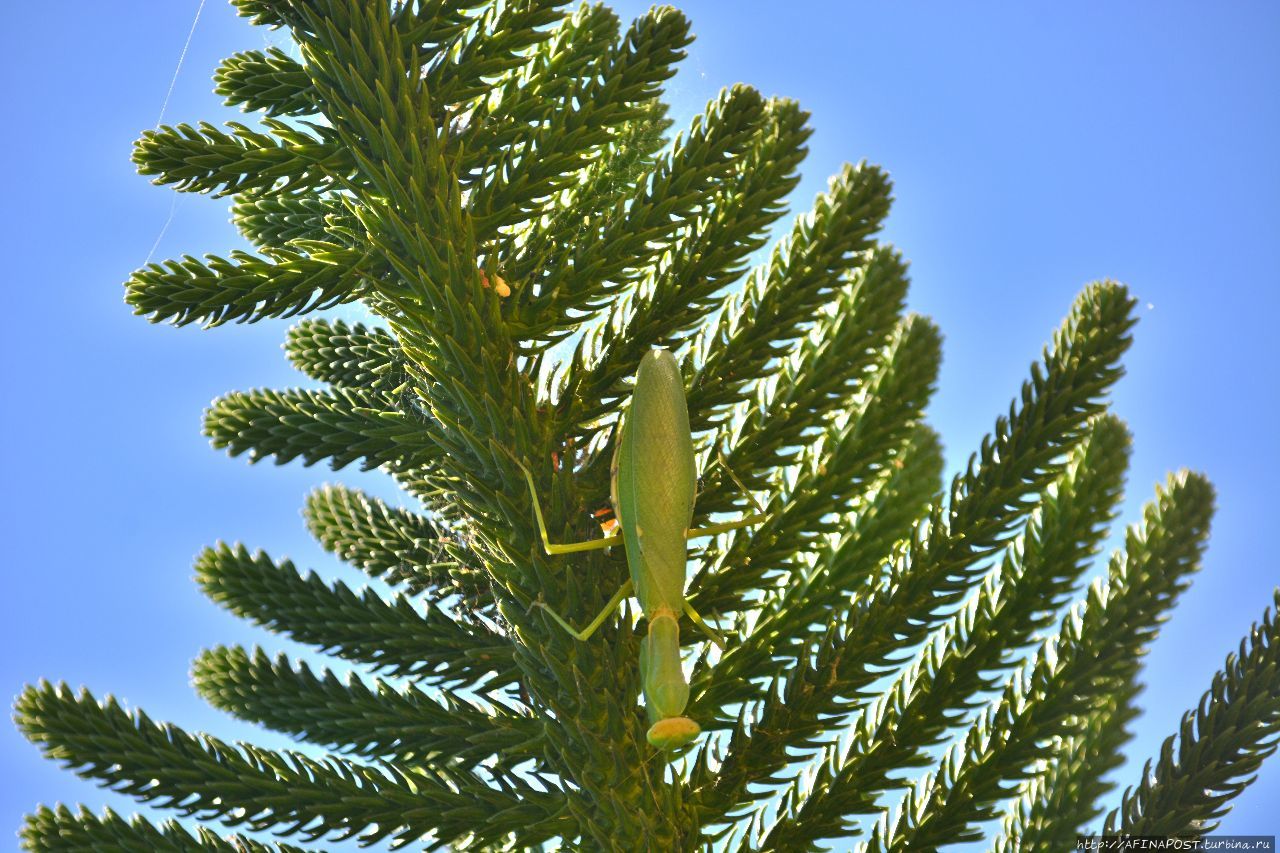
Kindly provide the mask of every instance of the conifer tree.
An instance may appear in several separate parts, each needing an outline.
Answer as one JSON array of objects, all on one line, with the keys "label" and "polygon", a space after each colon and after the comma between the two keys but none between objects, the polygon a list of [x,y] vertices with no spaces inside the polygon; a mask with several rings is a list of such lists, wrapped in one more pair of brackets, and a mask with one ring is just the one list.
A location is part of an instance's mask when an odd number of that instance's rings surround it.
[{"label": "conifer tree", "polygon": [[[29,686],[17,701],[16,722],[35,744],[82,776],[197,824],[42,806],[21,830],[29,850],[298,851],[344,839],[460,849],[797,850],[855,844],[868,851],[919,851],[978,837],[1003,815],[993,850],[1059,850],[1096,822],[1134,712],[1142,656],[1197,568],[1208,537],[1214,490],[1202,475],[1179,471],[1160,486],[1100,579],[1080,590],[1120,500],[1131,438],[1106,405],[1134,324],[1132,296],[1113,281],[1088,285],[964,470],[944,487],[940,439],[923,421],[940,362],[940,333],[928,319],[905,313],[907,263],[876,235],[891,206],[888,175],[869,163],[845,167],[755,267],[795,185],[810,129],[799,105],[734,85],[674,137],[660,96],[692,36],[680,12],[660,6],[627,25],[602,4],[570,8],[561,0],[233,0],[253,24],[286,29],[299,49],[238,52],[217,69],[217,91],[256,122],[165,126],[143,134],[134,153],[140,172],[178,190],[231,197],[234,221],[254,249],[148,264],[127,281],[127,302],[150,321],[207,326],[309,315],[288,331],[288,358],[325,389],[231,392],[206,412],[206,434],[234,456],[387,471],[417,503],[411,511],[335,483],[306,499],[305,521],[326,550],[394,590],[357,589],[242,544],[215,544],[197,558],[197,581],[214,602],[254,623],[354,665],[350,676],[259,648],[212,646],[194,662],[195,688],[217,708],[310,745],[306,753],[223,742],[57,683]],[[554,539],[600,537],[596,510],[609,505],[609,440],[641,356],[655,346],[681,356],[695,441],[704,460],[694,526],[750,507],[730,472],[765,506],[766,522],[692,545],[689,597],[732,640],[723,653],[686,631],[692,715],[708,734],[677,755],[649,747],[639,687],[637,614],[625,609],[587,642],[566,635],[538,602],[582,624],[627,576],[621,548],[563,558],[543,553],[516,457],[532,467]],[[1106,826],[1110,832],[1193,834],[1212,828],[1280,734],[1280,622],[1268,611]],[[357,301],[371,311],[369,323],[325,318],[323,309]]]}]

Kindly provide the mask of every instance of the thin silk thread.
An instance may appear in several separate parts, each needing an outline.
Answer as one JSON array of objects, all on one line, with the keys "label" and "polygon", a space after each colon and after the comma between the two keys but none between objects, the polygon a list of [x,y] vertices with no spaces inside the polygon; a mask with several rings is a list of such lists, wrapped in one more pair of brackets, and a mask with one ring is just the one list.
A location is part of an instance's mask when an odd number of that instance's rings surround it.
[{"label": "thin silk thread", "polygon": [[[162,123],[182,67],[186,57],[206,1],[200,1],[163,101],[155,127],[158,131]],[[144,262],[143,267],[149,264],[174,218],[179,197],[179,193],[173,193],[168,215],[149,251]]]}]

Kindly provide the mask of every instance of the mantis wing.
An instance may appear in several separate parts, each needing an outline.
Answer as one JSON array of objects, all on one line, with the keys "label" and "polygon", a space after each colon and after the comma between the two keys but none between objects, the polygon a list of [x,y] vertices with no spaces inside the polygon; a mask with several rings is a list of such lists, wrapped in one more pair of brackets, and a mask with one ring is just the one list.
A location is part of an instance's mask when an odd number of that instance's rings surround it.
[{"label": "mantis wing", "polygon": [[664,350],[651,350],[641,361],[629,409],[618,435],[614,461],[613,494],[616,514],[623,533],[636,594],[646,614],[651,617],[661,611],[682,612],[686,565],[686,533],[692,513],[696,487],[696,467],[683,381],[675,356]]}]

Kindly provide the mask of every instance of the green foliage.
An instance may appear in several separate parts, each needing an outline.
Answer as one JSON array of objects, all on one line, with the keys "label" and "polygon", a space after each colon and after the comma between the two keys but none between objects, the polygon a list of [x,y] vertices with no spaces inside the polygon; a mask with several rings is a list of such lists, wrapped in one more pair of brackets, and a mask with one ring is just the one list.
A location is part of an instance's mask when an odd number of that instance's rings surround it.
[{"label": "green foliage", "polygon": [[1229,800],[1250,784],[1263,760],[1274,753],[1280,741],[1280,692],[1274,687],[1280,666],[1280,591],[1272,606],[1241,643],[1237,654],[1230,655],[1196,709],[1184,714],[1179,733],[1166,739],[1154,769],[1148,761],[1140,785],[1126,793],[1120,806],[1107,815],[1104,831],[1111,833],[1184,835],[1211,832],[1229,808]]},{"label": "green foliage", "polygon": [[439,700],[413,685],[400,690],[382,679],[374,679],[372,688],[353,674],[344,681],[328,670],[317,676],[305,663],[291,664],[282,656],[272,660],[260,649],[218,647],[205,652],[195,661],[193,673],[196,689],[216,707],[245,719],[314,743],[361,755],[409,762],[446,760],[471,769],[495,753],[502,764],[517,764],[534,757],[542,729],[533,716],[496,707],[492,712],[482,709],[451,691],[443,691]]},{"label": "green foliage", "polygon": [[1064,849],[1075,844],[1079,828],[1090,824],[1101,812],[1099,799],[1116,786],[1104,778],[1122,763],[1121,749],[1131,735],[1126,726],[1138,715],[1133,703],[1137,689],[1117,689],[1113,695],[1105,697],[1090,711],[1066,721],[1070,734],[1055,739],[1052,756],[1044,772],[1023,782],[1020,796],[1009,807],[1004,820],[1004,831],[995,841],[992,849],[998,853],[1013,853],[1021,849]]},{"label": "green foliage", "polygon": [[[1136,710],[1141,658],[1200,563],[1212,516],[1213,488],[1194,472],[1171,476],[1083,599],[1070,606],[1105,538],[1121,494],[1131,438],[1106,404],[1134,325],[1132,296],[1113,281],[1088,285],[990,433],[944,489],[941,441],[924,420],[942,359],[940,330],[906,310],[910,277],[902,255],[876,238],[892,200],[889,177],[873,164],[846,165],[768,251],[807,152],[808,116],[796,103],[731,86],[673,138],[661,92],[691,40],[688,20],[658,6],[627,26],[601,4],[569,9],[559,0],[416,0],[234,0],[253,24],[286,28],[298,48],[238,52],[216,70],[217,93],[256,115],[257,125],[181,125],[144,132],[133,155],[142,173],[179,190],[231,196],[233,220],[252,249],[151,263],[127,281],[126,302],[155,322],[214,325],[310,314],[287,333],[288,359],[317,387],[230,392],[206,412],[205,433],[233,457],[384,470],[409,492],[403,507],[339,484],[316,489],[305,502],[306,526],[325,550],[375,582],[361,589],[233,544],[206,549],[195,562],[200,588],[228,611],[314,650],[308,659],[217,645],[194,661],[194,686],[217,709],[305,743],[306,753],[230,744],[46,682],[25,689],[15,708],[19,728],[48,754],[87,779],[204,826],[39,807],[21,832],[28,850],[301,850],[261,833],[323,846],[340,839],[481,849],[811,849],[859,836],[864,850],[925,850],[970,838],[1003,813],[996,851],[1061,849],[1099,817]],[[566,636],[535,602],[585,622],[627,575],[618,549],[554,558],[543,553],[516,456],[532,469],[554,539],[599,537],[597,510],[608,505],[609,441],[640,359],[655,345],[680,354],[702,474],[694,526],[765,505],[766,522],[692,545],[689,598],[731,640],[723,653],[685,629],[693,715],[709,734],[679,755],[656,754],[645,741],[637,664],[642,629],[630,608],[584,643]],[[1280,720],[1280,638],[1269,612],[1106,825],[1109,831],[1186,834],[1211,828],[1275,746]],[[342,303],[368,310],[363,323],[314,315]]]},{"label": "green foliage", "polygon": [[843,749],[831,749],[804,797],[794,814],[776,824],[769,834],[770,845],[780,850],[800,844],[803,838],[841,835],[846,816],[875,814],[878,795],[897,786],[891,775],[897,768],[931,764],[924,750],[940,741],[970,700],[999,687],[1013,662],[1010,656],[1049,624],[1056,609],[1063,603],[1096,550],[1117,503],[1128,454],[1129,437],[1120,421],[1105,415],[1095,423],[1087,439],[1075,448],[1070,462],[1005,553],[999,571],[987,577],[979,591],[928,639],[923,650],[874,704],[867,708],[854,729],[851,743]]},{"label": "green foliage", "polygon": [[993,807],[1006,795],[1005,782],[1024,779],[1041,752],[1040,744],[1060,734],[1064,717],[1079,716],[1092,708],[1097,699],[1127,686],[1127,676],[1186,584],[1188,573],[1195,570],[1208,533],[1208,520],[1212,512],[1212,489],[1202,477],[1184,474],[1173,477],[1145,510],[1143,528],[1130,528],[1124,551],[1113,557],[1107,582],[1091,585],[1088,598],[1064,616],[1058,635],[1048,640],[1003,691],[998,700],[980,713],[957,748],[947,753],[936,772],[926,775],[904,798],[896,820],[881,818],[864,848],[868,851],[933,849],[945,843],[982,838],[975,825],[998,815]]},{"label": "green foliage", "polygon": [[225,97],[227,106],[240,106],[247,111],[260,111],[269,116],[302,114],[315,112],[317,106],[306,69],[278,48],[273,47],[265,51],[250,51],[238,53],[223,61],[214,75],[216,93]]},{"label": "green foliage", "polygon": [[478,621],[455,618],[429,600],[418,602],[401,595],[384,597],[367,588],[357,593],[340,581],[325,583],[316,573],[300,574],[289,559],[274,563],[265,553],[250,554],[243,546],[207,548],[196,560],[196,580],[211,599],[238,615],[297,640],[394,675],[430,675],[447,682],[495,680],[501,683],[513,679],[511,645]]},{"label": "green foliage", "polygon": [[492,601],[482,573],[449,559],[450,545],[458,546],[446,528],[418,514],[388,506],[380,500],[340,486],[328,486],[311,493],[303,511],[309,530],[325,548],[347,562],[394,585],[401,585],[414,594],[431,592],[435,597],[450,593],[465,595],[474,609],[479,610]]},{"label": "green foliage", "polygon": [[195,851],[215,851],[219,853],[306,853],[305,849],[294,845],[262,843],[242,835],[221,836],[208,828],[199,827],[193,835],[172,819],[156,826],[138,815],[127,821],[108,808],[100,817],[82,807],[75,813],[61,805],[54,809],[42,806],[29,819],[21,834],[26,847],[69,851],[146,850],[161,853],[191,853]]},{"label": "green foliage", "polygon": [[211,327],[230,321],[254,321],[270,317],[287,317],[352,301],[358,294],[364,257],[342,249],[327,256],[308,255],[288,248],[278,248],[269,261],[238,250],[230,251],[228,259],[208,254],[203,262],[189,255],[179,259],[155,263],[135,272],[127,286],[126,299],[138,314],[149,315],[154,321],[169,321],[179,325],[202,321]]},{"label": "green foliage", "polygon": [[416,768],[387,764],[369,765],[331,756],[320,762],[295,752],[281,753],[245,745],[232,746],[208,735],[192,736],[170,725],[153,723],[143,712],[127,712],[111,699],[99,703],[86,691],[74,695],[65,685],[40,684],[21,695],[16,708],[26,736],[43,744],[48,754],[114,790],[176,811],[254,830],[275,829],[307,839],[358,837],[367,843],[395,835],[404,839],[419,838],[433,831],[450,838],[473,838],[481,844],[520,829],[531,841],[557,832],[560,794],[540,791],[500,771],[478,775],[456,767]]},{"label": "green foliage", "polygon": [[363,323],[349,324],[343,321],[315,318],[297,324],[289,330],[285,348],[290,361],[296,368],[317,381],[346,388],[392,392],[401,387],[406,377],[402,359],[393,337],[381,328],[367,326]]}]

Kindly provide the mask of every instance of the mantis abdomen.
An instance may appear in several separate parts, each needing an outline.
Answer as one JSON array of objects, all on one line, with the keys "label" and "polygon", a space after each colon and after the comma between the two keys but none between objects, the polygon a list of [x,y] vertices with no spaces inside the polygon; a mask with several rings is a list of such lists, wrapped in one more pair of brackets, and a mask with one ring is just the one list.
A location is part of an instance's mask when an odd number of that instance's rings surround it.
[{"label": "mantis abdomen", "polygon": [[664,749],[678,748],[698,736],[700,726],[683,715],[690,691],[681,665],[678,619],[683,608],[687,563],[687,538],[696,492],[696,464],[683,381],[677,360],[666,350],[651,350],[641,360],[632,397],[618,434],[612,476],[612,499],[625,544],[629,571],[635,593],[649,624],[642,647],[641,674],[646,707],[651,725],[647,737],[653,746]]}]

